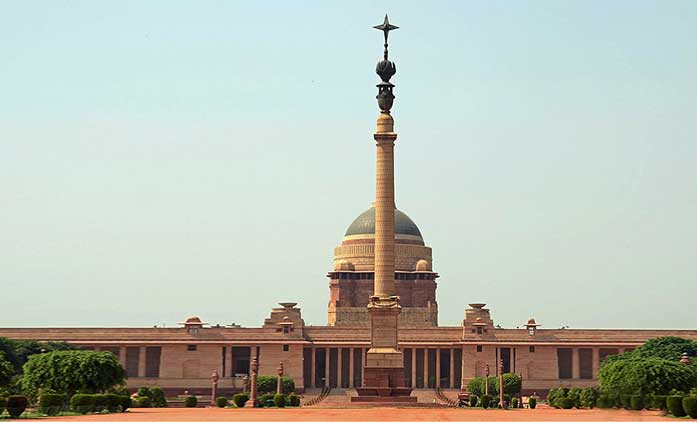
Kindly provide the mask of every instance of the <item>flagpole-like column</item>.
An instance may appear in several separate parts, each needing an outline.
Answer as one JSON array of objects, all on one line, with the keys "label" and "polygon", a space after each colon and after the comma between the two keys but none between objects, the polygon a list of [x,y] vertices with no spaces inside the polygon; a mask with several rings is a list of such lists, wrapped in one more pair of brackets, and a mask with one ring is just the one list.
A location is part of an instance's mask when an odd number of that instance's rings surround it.
[{"label": "flagpole-like column", "polygon": [[380,111],[374,136],[376,144],[376,171],[374,293],[370,298],[368,306],[371,332],[371,346],[367,353],[364,371],[364,386],[357,389],[359,397],[351,398],[354,401],[413,402],[417,399],[410,396],[411,388],[405,388],[403,355],[398,346],[398,319],[401,309],[395,286],[395,235],[394,146],[397,135],[394,131],[394,120],[390,113],[394,100],[393,90],[394,86],[389,80],[396,72],[396,65],[388,59],[387,40],[389,31],[396,29],[385,16],[384,23],[375,27],[383,31],[385,39],[383,60],[379,61],[376,67],[376,73],[382,78],[378,86],[377,100]]}]

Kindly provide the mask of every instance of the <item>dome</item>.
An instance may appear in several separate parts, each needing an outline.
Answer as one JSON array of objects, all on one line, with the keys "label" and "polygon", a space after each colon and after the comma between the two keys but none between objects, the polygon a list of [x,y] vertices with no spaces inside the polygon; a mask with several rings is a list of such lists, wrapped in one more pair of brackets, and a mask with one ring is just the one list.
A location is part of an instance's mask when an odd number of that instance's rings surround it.
[{"label": "dome", "polygon": [[[345,234],[345,241],[348,238],[374,238],[375,230],[375,206],[370,208],[359,215],[351,224],[348,228]],[[408,240],[423,245],[424,241],[420,231],[418,227],[410,217],[401,211],[395,208],[395,238],[398,240]]]}]

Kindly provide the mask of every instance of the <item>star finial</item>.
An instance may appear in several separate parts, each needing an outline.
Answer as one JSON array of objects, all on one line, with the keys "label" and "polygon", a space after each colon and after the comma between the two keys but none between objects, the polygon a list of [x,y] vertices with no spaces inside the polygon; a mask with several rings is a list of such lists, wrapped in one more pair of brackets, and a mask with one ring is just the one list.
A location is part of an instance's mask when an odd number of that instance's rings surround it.
[{"label": "star finial", "polygon": [[386,13],[383,23],[379,25],[374,26],[373,28],[383,31],[385,43],[384,44],[385,49],[384,54],[385,59],[387,59],[388,53],[387,46],[388,48],[388,35],[389,31],[399,29],[399,27],[394,25],[390,24],[387,13]]}]

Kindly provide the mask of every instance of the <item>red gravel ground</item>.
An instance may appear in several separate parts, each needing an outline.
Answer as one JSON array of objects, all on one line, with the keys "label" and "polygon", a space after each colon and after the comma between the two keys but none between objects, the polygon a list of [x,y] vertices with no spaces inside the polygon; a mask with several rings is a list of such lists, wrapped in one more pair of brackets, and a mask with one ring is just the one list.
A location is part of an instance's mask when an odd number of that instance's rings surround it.
[{"label": "red gravel ground", "polygon": [[162,409],[133,409],[127,413],[117,414],[62,417],[55,420],[62,421],[100,422],[121,421],[195,422],[214,421],[343,421],[358,422],[381,421],[484,421],[489,422],[504,421],[671,421],[660,412],[652,411],[600,410],[564,410],[547,408],[510,410],[494,410],[441,408],[387,408],[345,409],[323,408],[267,409],[224,409],[212,408],[208,409],[164,408]]}]

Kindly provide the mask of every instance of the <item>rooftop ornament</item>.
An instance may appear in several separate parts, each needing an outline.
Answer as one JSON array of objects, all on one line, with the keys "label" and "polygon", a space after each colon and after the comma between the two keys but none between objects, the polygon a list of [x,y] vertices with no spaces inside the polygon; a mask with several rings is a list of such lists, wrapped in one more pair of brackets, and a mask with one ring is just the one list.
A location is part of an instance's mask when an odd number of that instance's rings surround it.
[{"label": "rooftop ornament", "polygon": [[391,77],[396,74],[396,64],[388,59],[388,35],[391,30],[395,30],[400,27],[390,24],[387,13],[382,24],[372,27],[384,32],[384,49],[383,60],[379,61],[376,66],[376,72],[380,77],[382,81],[376,85],[378,88],[378,94],[376,97],[380,109],[382,113],[389,114],[394,100],[393,89],[395,85],[390,82]]}]

